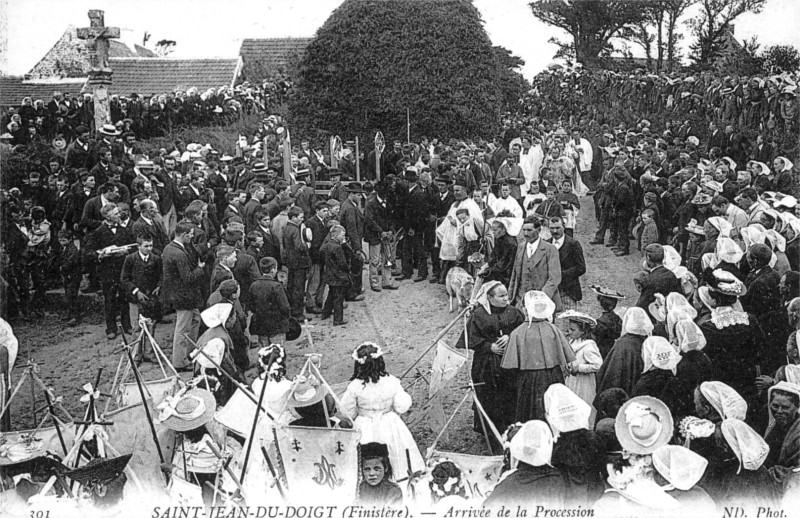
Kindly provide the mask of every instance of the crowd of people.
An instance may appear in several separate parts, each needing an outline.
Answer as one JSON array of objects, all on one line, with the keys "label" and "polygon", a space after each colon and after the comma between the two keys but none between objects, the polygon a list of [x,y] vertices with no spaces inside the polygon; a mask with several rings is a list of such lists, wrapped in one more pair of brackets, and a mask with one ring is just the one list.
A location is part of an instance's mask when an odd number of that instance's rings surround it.
[{"label": "crowd of people", "polygon": [[[288,99],[292,89],[291,78],[281,78],[257,84],[245,82],[234,87],[222,86],[203,91],[193,88],[164,93],[160,92],[154,93],[134,92],[128,95],[111,94],[109,101],[110,121],[122,132],[143,140],[168,135],[181,127],[216,126],[230,124],[246,115],[271,113]],[[19,106],[11,106],[1,112],[0,133],[8,134],[10,146],[34,146],[52,143],[55,147],[63,150],[81,135],[81,126],[92,132],[99,129],[95,127],[92,93],[82,93],[73,97],[71,93],[55,91],[51,99],[35,99],[25,97]]]},{"label": "crowd of people", "polygon": [[[471,299],[459,347],[474,350],[469,377],[475,386],[474,430],[488,439],[491,453],[506,455],[506,473],[483,505],[494,510],[503,505],[591,507],[600,515],[703,514],[717,506],[776,507],[800,493],[800,357],[797,343],[800,321],[800,224],[796,199],[797,170],[770,128],[773,80],[717,81],[709,76],[677,83],[641,77],[635,93],[623,77],[577,69],[545,74],[522,113],[508,114],[493,141],[426,138],[360,157],[347,147],[334,168],[320,146],[302,139],[288,166],[265,160],[259,143],[282,122],[269,116],[257,133],[237,142],[232,155],[195,142],[172,149],[142,149],[113,125],[80,131],[62,159],[54,150],[47,171],[33,171],[3,192],[4,310],[19,323],[41,315],[47,289],[62,282],[66,301],[64,319],[71,326],[81,323],[80,292],[102,291],[107,339],[158,323],[175,311],[171,362],[177,370],[198,376],[167,405],[197,404],[226,408],[242,384],[270,383],[269,406],[279,421],[310,426],[355,428],[362,432],[360,501],[394,506],[411,497],[396,484],[401,470],[426,471],[416,441],[398,415],[410,409],[412,399],[387,369],[380,346],[365,342],[353,351],[354,375],[342,398],[334,398],[320,381],[299,375],[289,383],[284,360],[302,322],[318,318],[346,326],[346,303],[364,300],[364,269],[372,292],[403,289],[404,282],[446,284],[456,277],[481,284]],[[603,313],[587,312],[581,279],[588,269],[583,246],[610,247],[618,257],[640,252],[640,269],[629,273],[640,296],[630,308],[617,307],[624,295],[609,287],[591,286]],[[177,428],[190,444],[182,450],[202,456],[205,443],[246,443],[249,433],[211,429],[213,413],[191,410]],[[464,472],[448,460],[429,468],[431,499],[451,504],[467,494]],[[661,127],[642,116],[631,122],[595,108],[612,106],[624,98],[633,111],[657,112],[670,120]],[[588,203],[594,203],[598,231],[589,242],[574,233]],[[791,112],[794,92],[788,75],[778,77],[780,114]],[[146,339],[136,350],[137,361],[157,361]],[[708,128],[696,128],[679,116],[685,111],[706,119]],[[314,188],[321,178],[332,181],[329,192]],[[746,131],[760,133],[752,143],[738,137]],[[261,346],[257,362],[248,353],[257,341]],[[365,183],[353,180],[356,160]],[[784,131],[797,131],[790,119],[784,119]],[[195,479],[211,497],[203,474]],[[166,412],[164,423],[181,419]]]}]

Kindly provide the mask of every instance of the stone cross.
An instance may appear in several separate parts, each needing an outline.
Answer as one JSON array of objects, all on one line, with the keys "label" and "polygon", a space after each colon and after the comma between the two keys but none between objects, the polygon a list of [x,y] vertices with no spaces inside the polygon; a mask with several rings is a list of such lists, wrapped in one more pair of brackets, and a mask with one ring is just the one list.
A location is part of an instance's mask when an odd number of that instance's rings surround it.
[{"label": "stone cross", "polygon": [[92,87],[92,91],[95,119],[95,130],[99,130],[105,124],[110,122],[110,117],[108,87],[111,83],[112,71],[109,66],[109,57],[110,39],[120,37],[120,29],[116,27],[106,27],[104,23],[104,10],[89,10],[88,15],[90,19],[90,27],[77,29],[77,37],[88,41],[88,45],[90,52],[90,60],[89,83]]}]

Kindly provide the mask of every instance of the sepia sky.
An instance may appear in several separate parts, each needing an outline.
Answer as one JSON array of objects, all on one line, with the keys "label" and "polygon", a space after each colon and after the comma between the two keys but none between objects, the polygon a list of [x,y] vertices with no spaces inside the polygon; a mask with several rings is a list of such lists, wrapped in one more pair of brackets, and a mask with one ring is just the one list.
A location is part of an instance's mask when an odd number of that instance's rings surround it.
[{"label": "sepia sky", "polygon": [[[58,39],[68,25],[88,26],[87,10],[104,9],[106,24],[122,28],[122,40],[130,45],[141,44],[144,31],[151,32],[150,49],[159,39],[172,39],[178,41],[173,57],[231,57],[237,55],[242,38],[291,37],[310,37],[343,0],[230,0],[222,1],[200,0],[0,0],[0,54],[5,47],[7,52],[0,60],[0,71],[9,74],[23,74],[30,70]],[[474,0],[484,19],[486,29],[494,44],[505,46],[527,61],[522,73],[529,79],[551,62],[555,46],[546,42],[553,36],[564,37],[562,32],[540,22],[533,17],[525,0]],[[768,0],[765,12],[759,15],[743,15],[736,22],[736,37],[741,40],[757,35],[762,46],[780,43],[791,43],[800,48],[800,32],[797,21],[800,17],[800,0]],[[634,54],[642,55],[638,48],[634,47]]]}]

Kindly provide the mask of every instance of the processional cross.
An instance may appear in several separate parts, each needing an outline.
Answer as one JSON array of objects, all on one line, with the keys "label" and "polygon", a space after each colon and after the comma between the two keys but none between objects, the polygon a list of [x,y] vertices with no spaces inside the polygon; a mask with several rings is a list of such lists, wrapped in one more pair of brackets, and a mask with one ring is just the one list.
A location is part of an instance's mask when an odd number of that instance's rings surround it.
[{"label": "processional cross", "polygon": [[90,19],[90,27],[76,29],[78,39],[87,40],[90,54],[89,84],[92,90],[94,109],[95,130],[99,130],[102,126],[110,121],[108,88],[111,84],[112,72],[109,66],[109,59],[110,39],[120,38],[120,27],[106,27],[104,23],[104,10],[89,10],[88,15]]}]

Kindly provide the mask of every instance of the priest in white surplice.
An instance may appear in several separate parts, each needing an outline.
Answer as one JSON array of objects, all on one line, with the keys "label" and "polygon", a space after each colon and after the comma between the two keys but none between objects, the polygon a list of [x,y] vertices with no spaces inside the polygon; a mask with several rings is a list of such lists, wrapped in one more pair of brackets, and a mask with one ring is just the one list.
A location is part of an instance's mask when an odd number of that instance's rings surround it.
[{"label": "priest in white surplice", "polygon": [[[453,192],[456,201],[451,206],[445,218],[436,230],[436,235],[441,244],[440,257],[442,264],[440,280],[446,279],[447,272],[455,263],[458,257],[459,249],[459,230],[463,235],[465,230],[469,232],[475,232],[479,238],[483,235],[484,225],[483,215],[477,203],[468,196],[466,184],[461,180],[457,180],[454,185]],[[469,219],[464,223],[460,223],[456,215],[456,211],[463,208],[469,210]]]}]

